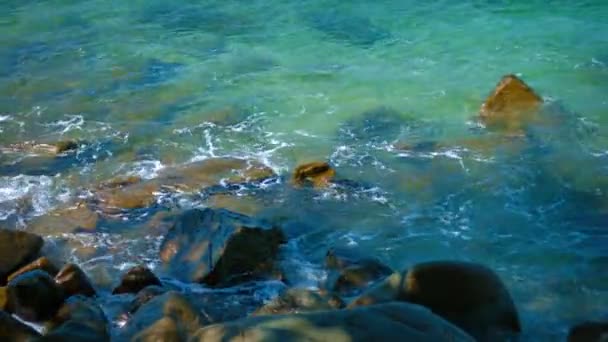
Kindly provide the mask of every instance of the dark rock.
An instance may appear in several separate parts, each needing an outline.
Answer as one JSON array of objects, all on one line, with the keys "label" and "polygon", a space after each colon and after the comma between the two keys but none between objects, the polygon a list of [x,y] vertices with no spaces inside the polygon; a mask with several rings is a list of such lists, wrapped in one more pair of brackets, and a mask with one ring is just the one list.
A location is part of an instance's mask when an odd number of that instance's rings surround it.
[{"label": "dark rock", "polygon": [[28,321],[39,322],[44,321],[52,317],[64,301],[64,293],[46,272],[39,270],[34,270],[18,276],[8,283],[7,290],[7,305],[8,311],[14,313],[23,319]]},{"label": "dark rock", "polygon": [[391,37],[390,32],[372,23],[368,18],[346,13],[338,10],[328,10],[330,11],[317,12],[308,14],[305,18],[309,25],[325,34],[329,37],[338,41],[362,47],[369,47],[380,41]]},{"label": "dark rock", "polygon": [[41,335],[38,332],[14,318],[8,313],[0,310],[0,340],[10,342],[27,342],[32,340]]},{"label": "dark rock", "polygon": [[202,282],[211,285],[226,285],[266,276],[273,271],[275,258],[278,252],[279,245],[284,242],[283,232],[276,228],[269,229],[259,227],[260,223],[248,217],[225,210],[215,210],[207,208],[203,210],[196,209],[185,212],[167,234],[162,242],[160,256],[170,274],[183,281]]},{"label": "dark rock", "polygon": [[71,296],[81,294],[87,296],[94,296],[96,293],[87,275],[75,264],[66,264],[55,277],[55,281],[59,287],[63,289],[68,296]]},{"label": "dark rock", "polygon": [[127,314],[130,315],[134,314],[139,308],[154,298],[167,292],[167,290],[159,286],[153,286],[149,286],[139,291],[133,300],[129,304],[127,310]]},{"label": "dark rock", "polygon": [[451,261],[438,261],[419,264],[407,272],[395,273],[352,302],[350,307],[393,301],[405,301],[422,305],[468,332],[480,341],[489,341],[501,339],[500,335],[520,332],[521,328],[517,311],[509,292],[498,276],[491,270],[484,266],[472,263]]},{"label": "dark rock", "polygon": [[7,288],[5,287],[0,287],[0,311],[6,310],[7,308],[7,299],[8,301],[7,294]]},{"label": "dark rock", "polygon": [[41,270],[47,273],[52,276],[55,276],[58,272],[58,268],[46,257],[42,257],[22,267],[16,271],[11,274],[7,279],[9,282],[13,279],[22,274],[34,270]]},{"label": "dark rock", "polygon": [[162,286],[161,282],[154,274],[151,270],[144,266],[137,266],[130,269],[123,277],[119,286],[113,290],[112,294],[131,293],[137,293],[144,288],[150,285],[155,285]]},{"label": "dark rock", "polygon": [[253,315],[265,315],[286,314],[304,312],[322,311],[326,310],[339,309],[344,307],[344,303],[339,297],[333,296],[324,296],[314,291],[303,289],[289,289],[269,303],[254,312]]},{"label": "dark rock", "polygon": [[586,322],[575,326],[570,329],[568,336],[568,342],[608,342],[608,322]]},{"label": "dark rock", "polygon": [[5,284],[7,277],[15,270],[31,261],[36,257],[43,245],[44,241],[40,236],[22,231],[13,231],[2,229],[0,229],[0,284]]},{"label": "dark rock", "polygon": [[266,341],[445,341],[466,341],[471,342],[475,340],[456,327],[421,306],[404,303],[387,303],[367,307],[348,310],[325,311],[299,314],[257,316],[215,325],[208,326],[199,330],[191,341],[239,341],[243,342]]},{"label": "dark rock", "polygon": [[302,185],[307,183],[311,183],[316,187],[324,187],[328,185],[330,181],[334,178],[335,174],[335,170],[326,162],[312,162],[305,164],[299,165],[294,171],[292,179],[294,184],[298,185]]},{"label": "dark rock", "polygon": [[47,329],[48,333],[37,341],[110,341],[110,337],[108,321],[102,309],[93,300],[80,295],[69,297],[53,318],[47,325]]},{"label": "dark rock", "polygon": [[365,111],[356,117],[346,122],[340,129],[341,135],[348,138],[367,142],[370,141],[391,141],[398,137],[404,128],[412,126],[417,127],[419,123],[410,118],[407,118],[396,110],[389,107],[381,106]]},{"label": "dark rock", "polygon": [[168,292],[151,300],[140,308],[127,323],[121,335],[126,339],[131,339],[131,341],[185,341],[191,336],[203,325],[209,322],[201,316],[197,309],[192,306],[186,298],[175,292]]},{"label": "dark rock", "polygon": [[351,296],[356,295],[375,282],[393,273],[393,270],[376,259],[372,258],[359,258],[350,251],[343,249],[334,249],[329,250],[326,256],[326,267],[331,271],[326,282],[327,289],[342,296]]},{"label": "dark rock", "polygon": [[542,98],[531,88],[515,75],[506,75],[501,80],[494,90],[482,105],[479,115],[482,122],[490,129],[500,130],[510,134],[522,134],[523,129],[530,123],[538,119],[537,114],[543,103]]}]

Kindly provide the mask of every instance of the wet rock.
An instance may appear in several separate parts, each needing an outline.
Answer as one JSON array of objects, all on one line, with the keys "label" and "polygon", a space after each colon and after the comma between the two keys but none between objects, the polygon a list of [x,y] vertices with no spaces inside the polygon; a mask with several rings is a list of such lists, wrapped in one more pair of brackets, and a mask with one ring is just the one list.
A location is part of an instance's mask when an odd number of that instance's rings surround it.
[{"label": "wet rock", "polygon": [[263,207],[260,198],[254,195],[241,196],[232,194],[215,194],[208,199],[207,204],[209,207],[219,209],[221,208],[249,216],[254,216],[260,212]]},{"label": "wet rock", "polygon": [[7,307],[9,312],[14,313],[23,319],[28,321],[39,322],[44,321],[52,317],[64,301],[64,293],[61,289],[46,272],[39,270],[35,270],[23,274],[17,277],[7,284]]},{"label": "wet rock", "polygon": [[404,127],[413,128],[417,128],[422,124],[410,118],[406,117],[396,110],[392,108],[384,106],[372,108],[363,112],[340,127],[340,134],[345,138],[359,140],[367,142],[370,141],[391,141],[398,137]]},{"label": "wet rock", "polygon": [[112,294],[130,293],[137,293],[144,288],[151,285],[155,285],[162,286],[161,282],[154,274],[151,270],[144,266],[137,266],[130,269],[123,277],[119,286],[115,288],[112,292]]},{"label": "wet rock", "polygon": [[166,289],[159,286],[152,285],[145,288],[139,291],[135,297],[129,304],[127,310],[127,314],[130,315],[134,314],[139,308],[154,298],[167,292]]},{"label": "wet rock", "polygon": [[34,270],[41,270],[47,273],[52,276],[55,276],[58,272],[59,269],[46,257],[42,257],[24,266],[11,274],[7,279],[9,282],[13,279],[22,274]]},{"label": "wet rock", "polygon": [[351,296],[356,295],[375,282],[380,280],[392,274],[393,270],[376,259],[372,258],[359,258],[351,252],[347,250],[335,249],[330,249],[326,256],[326,267],[331,270],[326,283],[329,290],[343,296]]},{"label": "wet rock", "polygon": [[372,23],[368,18],[359,16],[354,14],[349,14],[339,10],[331,10],[327,11],[322,11],[311,13],[304,17],[310,26],[322,32],[332,39],[349,44],[364,47],[369,47],[380,41],[391,37],[390,32]]},{"label": "wet rock", "polygon": [[140,308],[127,323],[122,333],[125,340],[131,338],[131,341],[185,341],[197,331],[200,327],[208,322],[189,302],[186,298],[176,292],[169,292],[154,298]]},{"label": "wet rock", "polygon": [[13,231],[2,229],[0,229],[0,284],[4,284],[7,276],[20,267],[26,264],[35,258],[44,244],[43,239],[39,236],[28,232],[20,231]]},{"label": "wet rock", "polygon": [[253,315],[265,315],[286,314],[304,312],[320,311],[344,308],[344,303],[339,297],[333,296],[324,296],[319,293],[310,290],[302,289],[289,289],[281,295],[254,312]]},{"label": "wet rock", "polygon": [[46,236],[55,236],[67,233],[93,232],[96,228],[100,220],[99,214],[82,203],[75,207],[59,209],[33,219],[28,225],[28,230]]},{"label": "wet rock", "polygon": [[66,300],[64,304],[53,318],[46,326],[48,333],[38,341],[110,341],[110,337],[108,321],[102,309],[96,304],[94,300],[81,296],[72,296]]},{"label": "wet rock", "polygon": [[93,287],[87,275],[75,264],[66,264],[55,277],[55,281],[59,287],[63,289],[68,296],[78,295],[79,294],[87,296],[95,296],[96,292]]},{"label": "wet rock", "polygon": [[7,306],[7,288],[5,287],[0,287],[0,311],[6,310]]},{"label": "wet rock", "polygon": [[570,329],[568,336],[568,342],[604,342],[608,341],[608,322],[586,322],[575,326]]},{"label": "wet rock", "polygon": [[152,205],[156,200],[156,193],[160,192],[160,185],[157,181],[153,180],[151,181],[141,182],[122,187],[106,189],[97,193],[97,199],[102,205],[102,210],[105,212],[112,212],[116,209],[133,209],[144,208]]},{"label": "wet rock", "polygon": [[405,301],[422,305],[429,308],[434,312],[463,329],[481,341],[499,340],[502,334],[515,333],[521,332],[521,328],[517,311],[510,294],[500,279],[493,271],[486,267],[478,264],[464,262],[446,261],[420,263],[407,272],[397,272],[353,301],[349,307],[353,307],[391,301]]},{"label": "wet rock", "polygon": [[536,116],[543,103],[542,98],[531,88],[515,75],[506,75],[501,80],[494,90],[482,105],[479,115],[482,122],[490,129],[500,130],[513,134],[521,134],[526,125],[537,119]]},{"label": "wet rock", "polygon": [[307,164],[299,165],[295,170],[292,179],[294,184],[301,185],[309,183],[316,187],[324,187],[328,185],[330,181],[334,178],[335,174],[335,170],[326,162],[312,162]]},{"label": "wet rock", "polygon": [[249,217],[225,210],[215,210],[207,208],[203,210],[197,209],[187,211],[178,220],[162,241],[160,256],[170,274],[183,281],[202,282],[211,285],[226,285],[267,276],[274,268],[274,260],[278,252],[279,245],[284,242],[284,236],[278,228],[259,227],[259,223]]},{"label": "wet rock", "polygon": [[192,341],[245,341],[249,342],[258,341],[402,341],[474,341],[474,339],[456,327],[421,306],[404,303],[388,303],[349,310],[327,311],[285,315],[258,316],[230,322],[208,326],[198,331]]},{"label": "wet rock", "polygon": [[6,147],[0,147],[0,151],[6,153],[24,153],[38,155],[56,155],[68,152],[77,150],[79,146],[78,142],[71,140],[66,140],[48,144],[42,143],[27,142],[16,144],[10,145]]},{"label": "wet rock", "polygon": [[38,332],[14,318],[9,314],[3,311],[0,311],[0,341],[21,342],[25,342],[30,341],[40,336]]},{"label": "wet rock", "polygon": [[97,189],[112,189],[121,188],[142,182],[142,178],[138,176],[128,176],[126,177],[117,177],[103,182],[97,186]]}]

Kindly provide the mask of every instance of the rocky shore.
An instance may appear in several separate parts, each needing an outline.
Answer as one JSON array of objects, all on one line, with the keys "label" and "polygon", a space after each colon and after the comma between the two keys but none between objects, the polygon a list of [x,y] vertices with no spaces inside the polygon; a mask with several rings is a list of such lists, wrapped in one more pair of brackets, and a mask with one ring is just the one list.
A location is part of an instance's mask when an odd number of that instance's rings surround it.
[{"label": "rocky shore", "polygon": [[[280,178],[271,168],[257,161],[235,158],[210,158],[199,162],[168,168],[152,179],[128,177],[104,181],[90,189],[91,197],[34,219],[21,231],[0,229],[0,341],[401,341],[514,341],[525,328],[521,323],[516,303],[498,274],[483,264],[450,260],[438,260],[413,264],[403,270],[393,270],[372,255],[359,255],[337,248],[328,249],[325,265],[328,277],[316,290],[291,287],[288,273],[277,261],[281,250],[290,238],[280,221],[256,218],[258,201],[224,194],[221,189],[260,184]],[[157,268],[153,270],[143,263],[125,271],[118,283],[101,284],[77,264],[70,263],[49,252],[45,239],[67,233],[94,233],[102,222],[111,225],[119,214],[128,214],[155,207],[149,228],[160,240]],[[482,106],[478,118],[488,131],[499,132],[500,137],[482,137],[458,143],[474,148],[525,137],[530,126],[560,124],[542,112],[543,99],[515,75],[504,77]],[[356,184],[341,178],[339,171],[327,162],[317,161],[296,166],[288,183],[294,191],[317,190],[336,184]],[[11,153],[34,152],[50,163],[67,158],[79,148],[79,142],[61,142],[54,144],[26,144],[4,148]],[[210,207],[176,211],[164,210],[158,203],[158,194],[200,192],[212,199]],[[608,325],[604,322],[586,322],[571,329],[568,341],[605,341],[608,337]],[[284,285],[281,293],[268,303],[244,291],[220,291],[259,281],[275,281]],[[100,303],[100,296],[127,298],[127,304],[120,306],[118,315],[110,318]],[[397,150],[437,149],[453,142],[404,143],[394,145]],[[201,284],[201,288],[219,291],[197,292],[181,291],[174,283]],[[74,245],[75,253],[99,253],[95,248]]]}]

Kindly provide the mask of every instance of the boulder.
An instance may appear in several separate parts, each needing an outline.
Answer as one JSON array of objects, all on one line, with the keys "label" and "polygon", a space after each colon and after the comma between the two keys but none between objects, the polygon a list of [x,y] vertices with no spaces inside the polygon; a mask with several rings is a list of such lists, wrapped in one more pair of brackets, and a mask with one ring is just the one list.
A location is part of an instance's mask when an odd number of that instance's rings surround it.
[{"label": "boulder", "polygon": [[577,325],[571,328],[568,334],[567,342],[608,342],[608,322],[586,322]]},{"label": "boulder", "polygon": [[38,254],[44,243],[43,239],[37,235],[22,231],[15,231],[0,229],[0,285],[5,283],[8,276],[20,267],[33,260]]},{"label": "boulder", "polygon": [[191,336],[203,325],[208,323],[194,307],[189,302],[186,298],[176,292],[168,292],[154,298],[142,306],[132,317],[128,322],[121,333],[124,339],[131,339],[131,341],[185,341]]},{"label": "boulder", "polygon": [[144,266],[137,266],[130,269],[127,273],[123,275],[120,285],[113,290],[111,294],[133,293],[137,293],[144,288],[151,285],[155,285],[162,286],[161,282],[154,274],[151,270]]},{"label": "boulder", "polygon": [[267,341],[332,341],[336,342],[365,341],[464,341],[473,342],[474,339],[458,328],[421,306],[404,303],[386,303],[382,304],[346,310],[326,311],[284,315],[256,316],[221,324],[211,325],[199,330],[191,341],[211,342],[216,341],[240,341],[244,342]]},{"label": "boulder", "polygon": [[58,268],[46,257],[41,257],[30,263],[22,267],[16,271],[11,274],[7,279],[9,282],[13,279],[22,274],[34,270],[41,270],[47,273],[52,276],[55,276],[58,272]]},{"label": "boulder", "polygon": [[336,309],[344,308],[344,303],[338,296],[325,296],[313,291],[305,289],[297,289],[293,288],[286,291],[278,297],[254,312],[253,315],[267,315],[286,314],[303,312],[322,311]]},{"label": "boulder", "polygon": [[92,210],[82,203],[74,207],[58,209],[41,216],[34,218],[28,225],[28,230],[44,236],[57,236],[66,233],[70,233],[93,232],[98,225],[100,218],[98,213]]},{"label": "boulder", "polygon": [[331,270],[326,283],[327,289],[342,296],[351,296],[359,294],[363,290],[374,283],[392,274],[393,270],[375,258],[363,258],[359,259],[347,250],[331,249],[326,256],[326,267]]},{"label": "boulder", "polygon": [[110,335],[108,321],[102,309],[97,305],[93,299],[87,298],[79,295],[68,298],[64,304],[59,310],[52,320],[48,322],[46,327],[48,332],[45,336],[37,341],[92,341],[110,341]]},{"label": "boulder", "polygon": [[480,341],[497,340],[502,333],[517,333],[521,331],[518,313],[509,292],[498,276],[490,269],[481,265],[467,262],[447,261],[435,261],[416,265],[407,272],[394,273],[380,284],[353,301],[349,307],[353,307],[397,300],[409,302],[422,305],[468,332]]},{"label": "boulder", "polygon": [[160,257],[169,273],[182,281],[191,282],[201,282],[211,285],[228,285],[240,281],[245,281],[269,275],[274,270],[274,261],[278,252],[279,245],[284,242],[284,235],[279,229],[266,227],[246,216],[224,210],[216,210],[207,208],[202,210],[198,209],[189,210],[184,213],[166,235],[161,245]]},{"label": "boulder", "polygon": [[324,187],[328,185],[330,181],[334,178],[335,174],[335,170],[326,162],[312,162],[305,164],[299,165],[294,171],[292,179],[294,184],[297,185],[311,184],[315,187]]},{"label": "boulder", "polygon": [[143,182],[135,183],[127,186],[114,188],[108,188],[97,192],[96,197],[101,205],[101,209],[105,212],[111,212],[122,209],[133,209],[144,208],[152,205],[156,200],[156,194],[161,190],[160,185],[155,179]]},{"label": "boulder", "polygon": [[535,120],[539,110],[543,103],[542,98],[534,92],[534,90],[518,77],[514,75],[506,75],[501,80],[496,87],[483,104],[479,113],[480,118],[487,128],[491,129],[504,131],[513,134],[521,134],[526,125]]},{"label": "boulder", "polygon": [[129,304],[127,308],[127,313],[126,311],[127,316],[134,314],[139,308],[154,298],[167,292],[165,288],[158,286],[151,285],[141,290],[137,293],[135,297]]},{"label": "boulder", "polygon": [[27,342],[32,340],[40,336],[40,334],[32,328],[16,319],[6,312],[0,310],[0,341],[21,342]]},{"label": "boulder", "polygon": [[66,264],[55,277],[56,284],[63,289],[68,296],[80,294],[87,296],[95,296],[96,292],[93,287],[87,275],[75,264]]},{"label": "boulder", "polygon": [[75,141],[71,140],[66,140],[64,141],[60,141],[53,143],[44,143],[26,142],[17,144],[13,144],[6,147],[0,147],[0,151],[7,153],[22,153],[38,155],[57,155],[77,150],[79,147],[79,143]]},{"label": "boulder", "polygon": [[28,321],[39,322],[44,321],[52,317],[64,301],[64,293],[46,272],[39,270],[34,270],[18,276],[8,283],[7,290],[7,311],[14,313],[23,319]]}]

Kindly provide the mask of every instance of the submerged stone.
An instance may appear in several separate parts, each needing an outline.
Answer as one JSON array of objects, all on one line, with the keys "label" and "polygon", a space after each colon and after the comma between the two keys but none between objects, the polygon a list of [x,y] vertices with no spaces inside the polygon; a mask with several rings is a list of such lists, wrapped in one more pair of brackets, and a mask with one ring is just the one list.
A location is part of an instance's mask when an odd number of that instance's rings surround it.
[{"label": "submerged stone", "polygon": [[20,231],[15,231],[0,229],[0,285],[5,283],[7,278],[11,273],[32,260],[37,256],[44,243],[43,239],[39,236],[28,232]]},{"label": "submerged stone", "polygon": [[360,258],[347,250],[334,248],[328,251],[326,258],[326,267],[331,270],[327,278],[326,283],[328,290],[332,291],[342,296],[350,296],[358,294],[373,283],[393,273],[393,270],[375,258]]},{"label": "submerged stone", "polygon": [[330,10],[311,13],[305,16],[306,22],[313,28],[322,32],[332,39],[342,42],[362,47],[369,47],[382,40],[390,38],[391,34],[388,30],[376,25],[368,18],[353,14],[349,14],[338,10]]},{"label": "submerged stone", "polygon": [[201,282],[211,285],[224,285],[267,276],[274,270],[274,261],[277,255],[279,245],[284,242],[283,232],[276,228],[260,228],[257,222],[246,216],[237,214],[226,210],[215,210],[207,208],[203,210],[195,209],[185,212],[166,235],[161,246],[160,256],[168,272],[182,281]]},{"label": "submerged stone", "polygon": [[335,170],[326,162],[313,162],[305,164],[299,165],[294,171],[292,179],[294,184],[298,185],[302,185],[310,183],[315,187],[324,187],[328,185],[330,181],[334,178],[335,174]]},{"label": "submerged stone", "polygon": [[160,281],[154,274],[151,270],[144,266],[136,266],[127,271],[127,273],[123,275],[121,282],[112,292],[112,294],[131,293],[137,293],[144,288],[151,285],[156,285],[160,286],[162,285]]},{"label": "submerged stone", "polygon": [[490,129],[503,131],[512,134],[521,134],[526,125],[537,119],[537,114],[543,103],[543,99],[531,88],[515,75],[505,75],[483,104],[480,110],[479,116],[482,122]]},{"label": "submerged stone", "polygon": [[191,341],[203,341],[207,342],[222,341],[239,341],[243,342],[266,341],[332,341],[336,342],[361,341],[460,341],[474,342],[474,339],[456,327],[421,306],[404,303],[388,303],[349,310],[324,311],[298,314],[257,316],[215,325],[208,326],[199,330]]},{"label": "submerged stone", "polygon": [[99,214],[84,204],[80,204],[75,207],[58,209],[44,215],[34,218],[28,225],[28,230],[46,236],[54,236],[66,233],[71,233],[94,232],[97,227],[100,220]]},{"label": "submerged stone", "polygon": [[20,275],[11,281],[7,287],[7,307],[9,312],[14,313],[26,321],[41,322],[51,318],[59,308],[64,300],[64,293],[61,289],[46,272],[39,270],[35,270]]},{"label": "submerged stone", "polygon": [[303,312],[324,311],[335,309],[339,309],[344,307],[344,303],[339,297],[330,295],[328,296],[306,289],[297,289],[293,288],[286,291],[278,297],[254,312],[253,315],[267,315],[286,314]]}]

